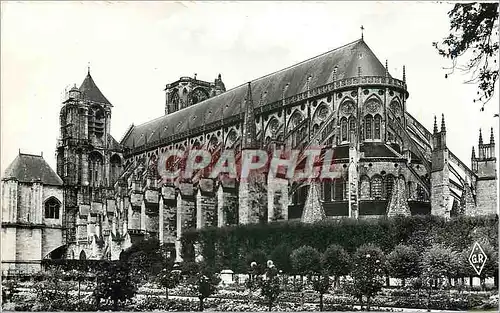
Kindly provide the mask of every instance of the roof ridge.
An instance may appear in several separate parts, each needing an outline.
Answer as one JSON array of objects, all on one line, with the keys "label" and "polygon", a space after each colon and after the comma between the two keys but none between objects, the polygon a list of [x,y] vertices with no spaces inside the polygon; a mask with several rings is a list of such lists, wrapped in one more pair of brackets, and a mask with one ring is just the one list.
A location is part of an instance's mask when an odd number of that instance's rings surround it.
[{"label": "roof ridge", "polygon": [[43,158],[43,155],[38,155],[34,154],[26,153],[19,152],[19,155],[27,156],[31,156],[36,157]]},{"label": "roof ridge", "polygon": [[[310,61],[314,59],[328,54],[335,51],[346,47],[350,45],[359,43],[364,40],[358,39],[348,43],[336,48],[327,51],[323,53],[319,54],[307,59],[276,71],[267,74],[251,80],[249,81],[252,83],[254,82],[283,71],[288,70],[292,68]],[[143,123],[136,126],[138,128],[142,126],[147,125],[153,122],[166,117],[182,111],[186,109],[192,108],[194,106],[198,106],[204,103],[208,100],[216,99],[221,96],[237,89],[248,85],[248,81],[244,83],[236,86],[218,95],[209,98],[205,100],[195,104],[191,106],[186,107],[171,113],[167,115],[163,115]]]}]

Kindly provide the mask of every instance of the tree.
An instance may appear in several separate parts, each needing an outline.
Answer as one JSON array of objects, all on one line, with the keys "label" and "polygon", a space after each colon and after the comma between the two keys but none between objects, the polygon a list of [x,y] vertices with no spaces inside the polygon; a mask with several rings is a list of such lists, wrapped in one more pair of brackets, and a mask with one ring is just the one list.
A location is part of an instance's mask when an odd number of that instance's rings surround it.
[{"label": "tree", "polygon": [[[266,268],[266,263],[268,259],[267,255],[264,251],[260,249],[256,249],[248,253],[246,257],[246,264],[247,270],[252,271],[254,275],[259,275],[263,274]],[[255,261],[255,266],[251,267],[251,264],[254,263]]]},{"label": "tree", "polygon": [[456,270],[459,258],[459,254],[441,245],[436,244],[430,248],[424,253],[422,261],[422,279],[423,283],[428,289],[428,298],[427,305],[429,309],[433,285],[437,287],[442,285],[444,281],[444,278],[453,276]]},{"label": "tree", "polygon": [[383,252],[380,248],[372,244],[367,244],[359,247],[354,254],[354,266],[351,274],[353,279],[352,292],[355,296],[365,296],[367,300],[367,308],[369,311],[370,305],[370,299],[378,293],[382,288],[384,282],[383,278],[385,259]]},{"label": "tree", "polygon": [[161,272],[157,275],[156,279],[159,285],[165,288],[165,299],[168,300],[169,289],[175,288],[180,282],[180,275],[181,271],[174,264],[171,265],[169,264],[163,268]]},{"label": "tree", "polygon": [[336,285],[338,286],[339,277],[347,275],[350,272],[351,262],[349,254],[341,246],[336,244],[332,244],[326,249],[321,258],[321,262],[323,269],[327,271],[327,273],[335,277]]},{"label": "tree", "polygon": [[220,280],[216,275],[213,269],[208,266],[205,263],[201,262],[199,263],[195,263],[196,265],[191,267],[189,272],[188,283],[190,283],[199,300],[199,311],[204,311],[204,300],[214,293],[216,292],[218,284]]},{"label": "tree", "polygon": [[312,285],[314,290],[318,292],[320,295],[320,304],[319,302],[320,307],[320,311],[323,311],[323,297],[325,293],[327,293],[331,285],[330,277],[329,276],[327,272],[323,272],[322,275],[317,276],[316,278],[312,280]]},{"label": "tree", "polygon": [[259,277],[258,284],[261,289],[261,294],[266,300],[268,304],[268,310],[271,311],[274,304],[278,297],[281,292],[280,281],[278,275],[278,270],[272,262],[268,262],[268,266],[265,270],[265,274],[264,277]]},{"label": "tree", "polygon": [[99,304],[100,299],[110,299],[113,303],[113,310],[117,311],[120,303],[122,303],[134,297],[137,291],[135,285],[134,285],[129,272],[127,263],[119,261],[117,262],[110,262],[103,265],[97,273],[97,283],[93,294]]},{"label": "tree", "polygon": [[387,263],[390,274],[394,277],[402,280],[402,286],[405,286],[405,280],[409,278],[416,277],[420,276],[420,256],[416,250],[413,247],[399,244],[387,257]]},{"label": "tree", "polygon": [[271,256],[271,258],[273,261],[276,267],[283,271],[284,273],[288,274],[292,273],[293,269],[291,262],[290,256],[293,250],[287,243],[283,243],[279,245],[272,251]]},{"label": "tree", "polygon": [[[435,42],[433,43],[440,55],[452,60],[451,73],[457,68],[466,74],[470,74],[471,78],[465,82],[470,83],[478,84],[478,98],[473,100],[483,102],[482,111],[484,108],[484,104],[492,98],[498,78],[498,51],[499,47],[498,34],[498,3],[457,3],[448,13],[451,23],[449,36],[443,39],[441,43]],[[466,59],[465,64],[459,66],[459,59]]]},{"label": "tree", "polygon": [[165,262],[169,262],[164,255],[163,250],[158,240],[150,238],[136,243],[122,253],[121,258],[128,266],[130,270],[130,274],[136,283],[142,283],[150,280],[156,277],[161,270],[165,267]]},{"label": "tree", "polygon": [[304,276],[310,276],[319,273],[321,269],[320,266],[321,262],[320,261],[321,257],[319,252],[315,249],[309,246],[303,246],[294,250],[291,255],[291,260],[292,266],[297,274]]}]

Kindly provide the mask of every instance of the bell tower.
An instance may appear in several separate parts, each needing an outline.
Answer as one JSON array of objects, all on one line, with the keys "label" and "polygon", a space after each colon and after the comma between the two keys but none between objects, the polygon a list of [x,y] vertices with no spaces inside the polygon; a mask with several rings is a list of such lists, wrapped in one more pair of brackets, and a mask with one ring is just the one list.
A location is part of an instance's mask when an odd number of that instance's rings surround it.
[{"label": "bell tower", "polygon": [[472,170],[477,174],[476,187],[476,205],[478,214],[495,214],[497,211],[497,180],[496,165],[495,146],[493,128],[491,128],[490,141],[489,143],[483,143],[482,132],[479,133],[478,155],[477,158],[473,149],[472,158]]}]

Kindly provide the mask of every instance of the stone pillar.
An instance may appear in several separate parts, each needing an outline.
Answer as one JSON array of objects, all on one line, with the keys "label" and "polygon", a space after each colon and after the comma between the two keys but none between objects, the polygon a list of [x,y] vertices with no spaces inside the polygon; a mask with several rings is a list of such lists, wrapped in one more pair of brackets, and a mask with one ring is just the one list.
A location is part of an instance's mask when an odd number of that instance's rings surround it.
[{"label": "stone pillar", "polygon": [[460,213],[468,216],[472,216],[476,215],[476,207],[475,203],[470,186],[469,185],[467,181],[465,184],[460,203]]},{"label": "stone pillar", "polygon": [[163,244],[164,242],[164,200],[162,196],[160,196],[158,205],[159,207],[159,223],[158,227],[159,231],[159,240],[160,244]]},{"label": "stone pillar", "polygon": [[268,222],[275,221],[288,220],[288,206],[289,202],[288,187],[288,180],[283,178],[276,178],[269,174],[267,184],[267,200],[268,218]]},{"label": "stone pillar", "polygon": [[[348,177],[348,186],[347,184],[348,192],[348,197],[349,217],[354,218],[358,218],[359,214],[358,191],[358,168],[357,170],[358,164],[358,153],[356,145],[353,143],[351,143],[349,149],[349,154]],[[352,139],[356,135],[352,134]]]},{"label": "stone pillar", "polygon": [[188,230],[196,227],[196,209],[195,205],[194,192],[192,184],[188,183],[181,183],[179,187],[180,187],[180,192],[177,197],[177,229],[176,252],[176,261],[182,261],[181,252],[181,238],[183,233]]},{"label": "stone pillar", "polygon": [[224,223],[219,225],[219,227],[224,226],[233,225],[237,225],[239,221],[239,205],[238,190],[236,187],[236,181],[232,179],[221,181],[218,192],[218,209],[219,223]]},{"label": "stone pillar", "polygon": [[268,208],[266,203],[267,199],[267,192],[266,179],[264,173],[251,173],[247,179],[240,181],[239,188],[239,224],[247,224],[258,223],[264,215],[267,215]]},{"label": "stone pillar", "polygon": [[163,201],[163,215],[160,215],[162,221],[163,219],[163,242],[175,244],[177,235],[177,203],[175,187],[171,186],[163,186],[161,190],[162,196],[159,201]]},{"label": "stone pillar", "polygon": [[18,188],[18,184],[17,180],[13,179],[9,179],[2,182],[2,222],[13,222],[13,223],[17,222],[17,210]]},{"label": "stone pillar", "polygon": [[446,131],[444,121],[444,116],[443,116],[441,128],[440,132],[437,131],[437,125],[435,121],[433,137],[432,163],[430,183],[431,183],[431,214],[445,217],[449,219],[452,206],[452,198],[450,197],[449,180],[448,150],[446,143]]},{"label": "stone pillar", "polygon": [[407,201],[406,190],[406,184],[404,179],[401,175],[395,179],[392,193],[387,208],[387,214],[389,217],[398,216],[396,215],[410,216],[411,212]]},{"label": "stone pillar", "polygon": [[82,182],[83,186],[87,186],[89,185],[88,172],[89,168],[88,163],[88,154],[86,153],[82,153],[81,158],[82,162],[81,160]]},{"label": "stone pillar", "polygon": [[218,213],[217,206],[217,199],[214,190],[214,181],[210,179],[201,179],[199,182],[198,189],[196,197],[197,221],[197,228],[210,227],[217,226],[218,222],[217,213]]},{"label": "stone pillar", "polygon": [[225,213],[223,209],[224,203],[224,191],[221,183],[219,186],[217,190],[217,217],[218,215],[217,225],[218,227],[222,227],[226,225],[226,218]]},{"label": "stone pillar", "polygon": [[[30,220],[29,222],[37,224],[41,224],[42,222],[42,215],[44,211],[43,208],[43,187],[41,182],[34,182],[32,186],[32,201],[31,206],[29,212],[30,216]],[[61,208],[61,214],[63,210]]]},{"label": "stone pillar", "polygon": [[326,215],[324,210],[319,200],[320,199],[319,186],[318,182],[311,182],[308,194],[301,219],[302,222],[307,223],[313,223],[325,219]]}]

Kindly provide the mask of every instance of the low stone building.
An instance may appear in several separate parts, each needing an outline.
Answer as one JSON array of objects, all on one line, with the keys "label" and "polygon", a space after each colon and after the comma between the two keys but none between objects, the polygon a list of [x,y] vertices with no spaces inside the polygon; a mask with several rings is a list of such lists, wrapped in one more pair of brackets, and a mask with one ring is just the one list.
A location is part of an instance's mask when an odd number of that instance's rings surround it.
[{"label": "low stone building", "polygon": [[6,170],[2,182],[2,272],[35,272],[41,270],[40,261],[44,258],[60,258],[65,256],[66,240],[63,228],[64,222],[64,188],[62,179],[51,169],[42,156],[18,153],[19,154]]}]

